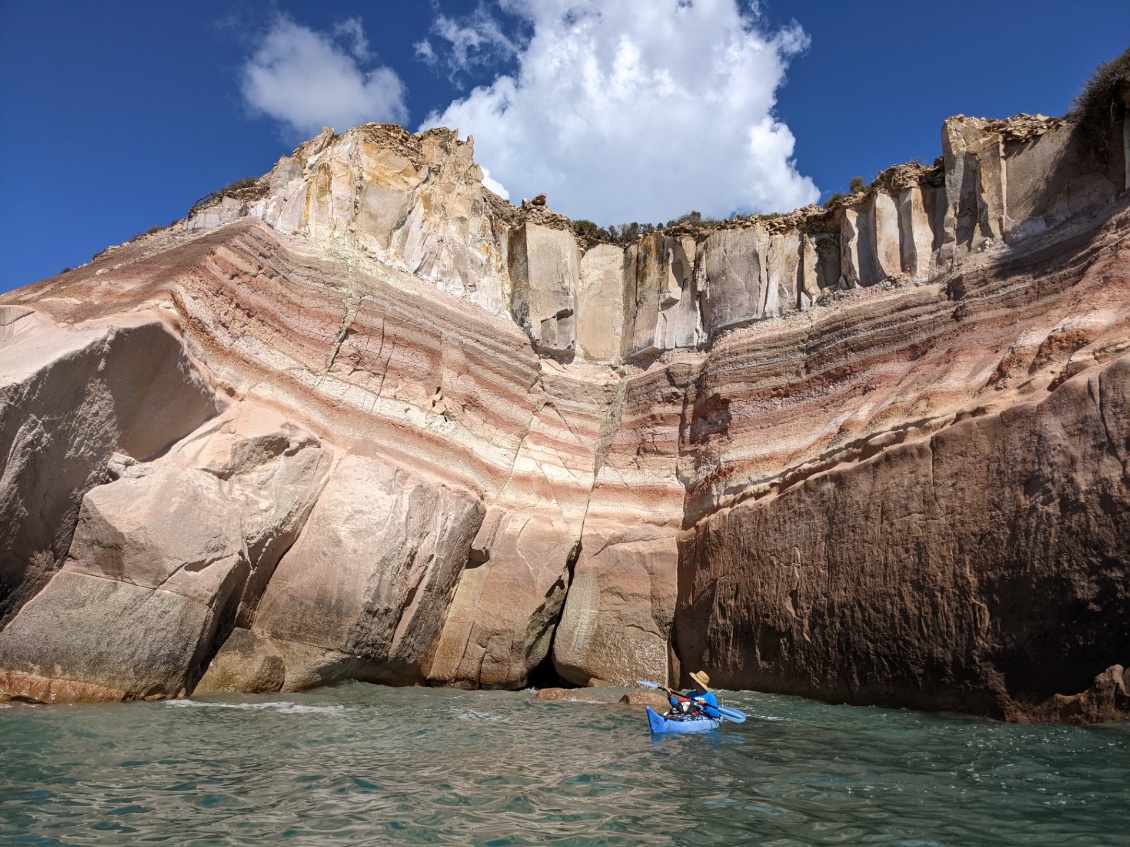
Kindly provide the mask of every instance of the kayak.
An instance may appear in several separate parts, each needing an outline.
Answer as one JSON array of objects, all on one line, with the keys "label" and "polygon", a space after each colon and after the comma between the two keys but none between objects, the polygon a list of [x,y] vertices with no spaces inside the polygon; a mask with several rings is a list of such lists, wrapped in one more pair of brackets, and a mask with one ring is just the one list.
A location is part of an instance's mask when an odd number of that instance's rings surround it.
[{"label": "kayak", "polygon": [[702,717],[679,720],[671,720],[659,714],[649,707],[646,707],[647,715],[652,733],[676,733],[703,732],[718,729],[722,723],[721,719],[714,719]]}]

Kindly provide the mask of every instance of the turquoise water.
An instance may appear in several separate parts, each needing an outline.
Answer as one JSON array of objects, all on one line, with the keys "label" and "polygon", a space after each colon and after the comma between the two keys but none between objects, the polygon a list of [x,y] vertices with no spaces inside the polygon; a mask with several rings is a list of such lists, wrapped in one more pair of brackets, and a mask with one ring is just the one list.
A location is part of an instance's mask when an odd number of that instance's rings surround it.
[{"label": "turquoise water", "polygon": [[1130,724],[1092,728],[1008,725],[958,717],[818,704],[792,698],[750,694],[723,695],[724,704],[744,709],[751,719],[707,736],[651,737],[643,713],[622,706],[540,702],[529,692],[468,692],[350,685],[305,694],[81,707],[0,706],[0,845],[379,845],[418,844],[528,845],[930,845],[1130,845]]}]

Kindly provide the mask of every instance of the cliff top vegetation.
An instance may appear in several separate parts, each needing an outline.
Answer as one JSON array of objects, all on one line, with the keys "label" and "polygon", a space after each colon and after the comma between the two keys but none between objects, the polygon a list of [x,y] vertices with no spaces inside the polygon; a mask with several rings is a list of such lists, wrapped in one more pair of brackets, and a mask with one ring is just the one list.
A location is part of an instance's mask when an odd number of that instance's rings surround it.
[{"label": "cliff top vegetation", "polygon": [[1127,109],[1130,105],[1130,47],[1116,58],[1101,64],[1091,73],[1073,103],[1073,114],[1082,132],[1093,139],[1101,159],[1106,160],[1110,152],[1110,126],[1121,122],[1125,117]]}]

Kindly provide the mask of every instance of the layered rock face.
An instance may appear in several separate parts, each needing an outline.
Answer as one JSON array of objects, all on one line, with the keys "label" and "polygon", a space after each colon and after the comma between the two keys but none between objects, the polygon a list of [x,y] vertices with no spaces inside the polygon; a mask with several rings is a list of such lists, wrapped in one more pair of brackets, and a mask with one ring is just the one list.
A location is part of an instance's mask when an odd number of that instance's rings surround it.
[{"label": "layered rock face", "polygon": [[1127,163],[1098,157],[1069,121],[1022,116],[1008,121],[947,120],[939,165],[896,167],[835,208],[651,232],[629,245],[585,241],[539,200],[514,208],[483,188],[470,145],[444,129],[416,135],[373,124],[307,142],[252,188],[210,198],[177,227],[107,251],[88,266],[0,298],[0,432],[6,458],[0,484],[0,694],[43,701],[164,697],[196,692],[294,690],[351,678],[393,683],[519,688],[548,670],[574,684],[676,681],[701,666],[724,686],[793,692],[832,700],[960,710],[1014,719],[1102,719],[1127,715],[1130,532],[1130,261]]}]

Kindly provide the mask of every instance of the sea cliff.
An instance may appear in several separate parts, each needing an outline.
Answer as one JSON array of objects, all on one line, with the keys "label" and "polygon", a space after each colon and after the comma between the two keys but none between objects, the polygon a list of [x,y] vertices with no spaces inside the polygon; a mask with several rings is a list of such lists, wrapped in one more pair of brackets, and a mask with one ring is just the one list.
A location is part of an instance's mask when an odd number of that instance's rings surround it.
[{"label": "sea cliff", "polygon": [[1130,118],[1087,132],[1075,120],[1025,116],[999,121],[957,117],[945,121],[938,162],[897,166],[829,208],[652,230],[626,245],[584,233],[538,198],[513,207],[484,188],[470,138],[371,124],[309,140],[255,184],[209,196],[177,224],[105,251],[87,265],[0,298],[0,696],[49,701],[177,697],[197,692],[295,690],[345,680],[515,689],[549,673],[574,684],[672,682],[701,666],[722,686],[794,693],[827,700],[962,711],[1014,720],[1105,720],[1130,716],[1130,379]]}]

